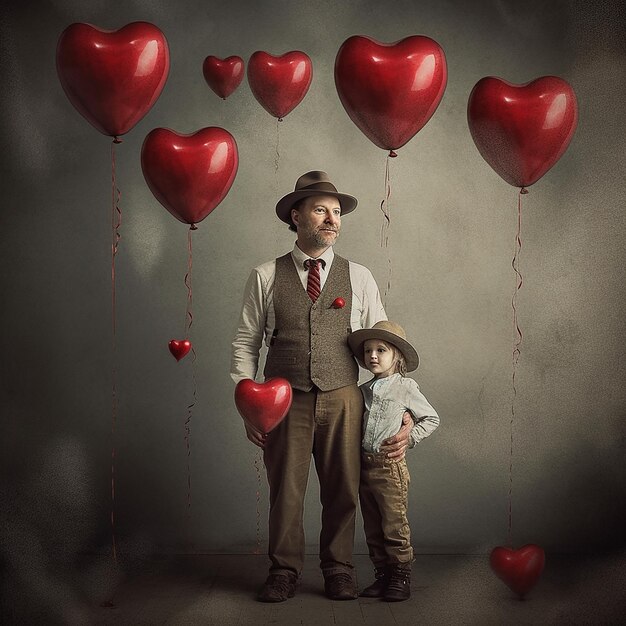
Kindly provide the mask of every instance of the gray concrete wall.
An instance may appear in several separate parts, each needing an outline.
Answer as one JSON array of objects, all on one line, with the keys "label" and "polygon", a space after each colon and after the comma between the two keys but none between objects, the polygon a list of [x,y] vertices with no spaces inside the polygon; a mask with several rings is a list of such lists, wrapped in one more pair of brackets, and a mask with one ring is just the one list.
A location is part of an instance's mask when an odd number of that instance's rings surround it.
[{"label": "gray concrete wall", "polygon": [[[232,401],[228,354],[249,269],[290,249],[294,237],[274,216],[273,205],[305,170],[322,168],[361,201],[357,212],[345,218],[338,253],[369,266],[383,289],[392,265],[387,314],[404,325],[423,360],[416,378],[441,416],[441,428],[408,456],[412,476],[410,517],[416,551],[480,553],[506,541],[511,421],[513,255],[518,193],[488,168],[471,141],[465,114],[470,89],[482,76],[495,75],[519,84],[550,73],[570,81],[579,98],[580,121],[570,149],[524,199],[520,266],[525,280],[517,301],[523,337],[517,375],[514,433],[513,543],[536,542],[551,550],[572,551],[623,548],[625,475],[624,246],[624,128],[626,69],[624,14],[620,3],[477,1],[374,2],[370,0],[306,2],[84,2],[63,0],[25,3],[2,9],[2,192],[3,470],[8,562],[18,564],[25,553],[42,564],[59,545],[66,555],[109,546],[112,348],[110,294],[110,140],[93,129],[70,105],[55,74],[55,47],[60,32],[73,21],[114,29],[134,20],[152,21],[165,32],[171,51],[171,73],[159,101],[116,150],[123,219],[117,267],[117,361],[119,404],[116,431],[116,530],[120,552],[128,556],[157,551],[249,552],[255,549],[257,520],[255,455]],[[391,223],[389,249],[379,247],[385,155],[354,126],[339,103],[333,80],[333,60],[342,41],[361,33],[389,43],[415,33],[429,35],[445,48],[449,70],[448,88],[434,117],[391,163]],[[145,185],[139,161],[142,140],[153,127],[165,126],[186,134],[213,124],[233,133],[240,149],[240,169],[230,194],[194,233],[194,341],[197,396],[191,423],[191,519],[187,522],[187,480],[184,424],[193,395],[191,360],[176,363],[167,350],[167,340],[181,335],[185,313],[186,228],[160,206]],[[200,68],[206,55],[249,57],[257,49],[276,54],[300,48],[313,58],[314,78],[306,99],[280,124],[279,168],[275,173],[276,123],[254,99],[246,82],[225,103],[205,85]],[[320,515],[315,478],[312,474],[306,513],[307,541],[315,552]],[[263,478],[260,489],[261,543],[264,551],[267,492]],[[365,549],[360,529],[356,549]]]}]

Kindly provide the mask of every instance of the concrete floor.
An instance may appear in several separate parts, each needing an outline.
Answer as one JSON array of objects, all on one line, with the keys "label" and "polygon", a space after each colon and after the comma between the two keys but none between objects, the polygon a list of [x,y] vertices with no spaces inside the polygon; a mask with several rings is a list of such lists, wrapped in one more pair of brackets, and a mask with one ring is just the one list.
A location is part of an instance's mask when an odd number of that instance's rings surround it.
[{"label": "concrete floor", "polygon": [[[413,567],[412,596],[409,601],[392,604],[373,599],[339,602],[326,600],[316,556],[307,557],[302,583],[295,598],[279,604],[265,604],[255,601],[255,592],[266,577],[267,557],[254,555],[194,555],[147,560],[127,568],[126,574],[100,571],[100,584],[94,584],[93,568],[55,582],[3,582],[2,618],[8,624],[185,625],[311,625],[342,624],[348,626],[363,624],[382,626],[400,624],[466,625],[517,624],[626,624],[626,560],[615,557],[581,557],[548,555],[543,576],[525,600],[520,602],[491,572],[486,556],[419,555]],[[360,588],[371,582],[372,570],[367,556],[354,557]],[[99,605],[110,599],[114,606],[106,608]],[[116,579],[114,584],[106,584],[112,576]]]}]

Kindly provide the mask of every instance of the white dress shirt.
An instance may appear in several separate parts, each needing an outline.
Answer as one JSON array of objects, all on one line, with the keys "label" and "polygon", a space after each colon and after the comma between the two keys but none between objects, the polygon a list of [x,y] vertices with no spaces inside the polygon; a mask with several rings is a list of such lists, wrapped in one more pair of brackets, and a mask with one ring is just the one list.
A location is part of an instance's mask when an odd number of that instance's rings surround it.
[{"label": "white dress shirt", "polygon": [[[253,269],[244,289],[243,304],[238,327],[232,346],[231,377],[236,383],[245,378],[254,379],[257,373],[260,350],[264,340],[268,347],[275,324],[275,315],[273,299],[276,262],[272,260]],[[387,319],[376,282],[370,271],[362,265],[349,261],[349,269],[352,292],[351,327],[353,331],[363,328],[369,328],[379,321]],[[296,244],[291,254],[304,291],[306,291],[308,272],[303,263],[310,257],[304,254]],[[320,267],[320,282],[323,289],[334,258],[334,250],[330,247],[318,258],[325,261],[325,267]]]}]

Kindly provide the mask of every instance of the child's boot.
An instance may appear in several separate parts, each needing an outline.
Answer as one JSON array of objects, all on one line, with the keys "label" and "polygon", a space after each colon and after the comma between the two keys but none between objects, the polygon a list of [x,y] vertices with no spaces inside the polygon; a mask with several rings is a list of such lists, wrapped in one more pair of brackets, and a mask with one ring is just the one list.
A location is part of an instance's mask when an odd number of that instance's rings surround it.
[{"label": "child's boot", "polygon": [[411,564],[409,563],[395,564],[391,569],[390,577],[384,597],[385,600],[390,602],[403,601],[410,598]]},{"label": "child's boot", "polygon": [[360,596],[362,597],[377,598],[384,598],[390,578],[390,568],[387,566],[375,568],[375,581],[370,585],[361,591]]}]

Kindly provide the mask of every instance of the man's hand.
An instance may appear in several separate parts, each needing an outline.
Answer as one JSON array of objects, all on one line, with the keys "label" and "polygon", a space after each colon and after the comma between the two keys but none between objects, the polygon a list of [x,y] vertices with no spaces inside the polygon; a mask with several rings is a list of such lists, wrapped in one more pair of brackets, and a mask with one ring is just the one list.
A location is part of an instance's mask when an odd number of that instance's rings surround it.
[{"label": "man's hand", "polygon": [[258,430],[244,420],[244,424],[246,431],[247,438],[254,444],[260,448],[264,448],[265,444],[265,440],[267,435]]},{"label": "man's hand", "polygon": [[413,426],[413,420],[411,415],[407,410],[403,416],[403,424],[397,434],[392,437],[385,440],[381,446],[380,451],[386,453],[388,458],[394,459],[399,461],[403,459],[409,444],[409,434]]}]

